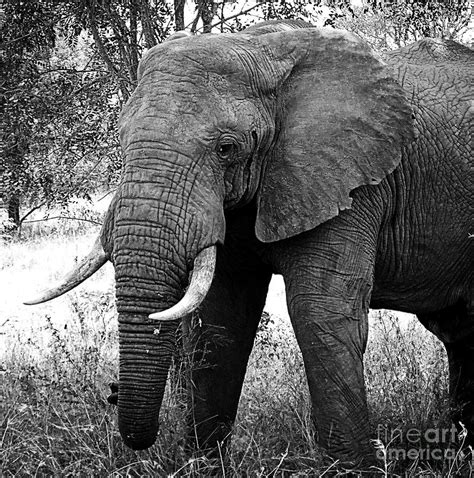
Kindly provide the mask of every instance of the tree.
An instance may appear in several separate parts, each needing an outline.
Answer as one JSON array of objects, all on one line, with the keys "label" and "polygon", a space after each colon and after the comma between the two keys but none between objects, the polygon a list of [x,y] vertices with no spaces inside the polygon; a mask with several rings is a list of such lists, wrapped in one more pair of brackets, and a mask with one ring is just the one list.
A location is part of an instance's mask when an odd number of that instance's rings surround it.
[{"label": "tree", "polygon": [[[97,50],[108,71],[120,84],[121,100],[126,101],[136,85],[138,62],[144,50],[164,41],[174,31],[187,29],[192,33],[209,33],[216,25],[222,25],[227,21],[224,17],[224,7],[228,4],[236,4],[235,0],[195,0],[194,5],[195,16],[189,25],[185,25],[185,0],[174,0],[173,4],[159,0],[130,0],[126,2],[122,0],[71,0],[75,5],[75,14],[82,27],[91,33]],[[243,8],[236,15],[232,15],[232,19],[245,14],[259,6],[259,2],[254,2],[252,6],[247,9]],[[218,20],[214,23],[216,16]]]},{"label": "tree", "polygon": [[[116,117],[120,108],[116,93],[117,87],[95,53],[93,44],[78,40],[81,29],[66,2],[47,0],[9,0],[3,4],[2,52],[0,98],[2,109],[2,148],[0,160],[0,183],[4,185],[10,220],[18,226],[35,209],[43,205],[64,204],[73,196],[88,197],[91,191],[104,181],[110,181],[114,175],[115,164],[120,163],[115,132]],[[20,201],[32,208],[24,216],[20,215]]]},{"label": "tree", "polygon": [[174,19],[184,24],[184,0],[176,0],[176,18],[173,14],[170,4],[159,0],[129,0],[125,2],[121,0],[70,0],[74,4],[75,16],[81,27],[90,32],[93,38],[97,52],[109,72],[119,85],[121,97],[121,101],[126,101],[136,86],[138,63],[143,51],[161,42],[171,33]]},{"label": "tree", "polygon": [[29,179],[25,175],[25,158],[29,151],[29,139],[34,123],[34,108],[38,105],[29,101],[29,91],[33,89],[38,78],[38,66],[45,57],[49,49],[54,45],[55,37],[54,27],[58,13],[53,2],[41,1],[8,0],[1,5],[0,41],[2,45],[0,69],[0,103],[2,110],[1,129],[0,174],[5,188],[4,199],[7,203],[9,217],[15,224],[19,224],[19,208],[22,185]]},{"label": "tree", "polygon": [[471,7],[469,0],[372,0],[365,2],[361,9],[343,10],[344,15],[337,19],[334,26],[354,31],[364,37],[373,47],[379,50],[398,48],[425,37],[443,38],[460,40],[469,23]]},{"label": "tree", "polygon": [[380,7],[387,22],[388,32],[397,46],[402,46],[424,37],[456,39],[469,23],[470,17],[470,0],[403,0]]},{"label": "tree", "polygon": [[72,196],[89,198],[92,191],[116,182],[121,163],[116,127],[117,118],[120,110],[120,103],[117,96],[118,85],[111,79],[99,58],[95,55],[92,43],[84,39],[72,41],[63,33],[58,36],[55,47],[51,52],[50,57],[41,70],[41,77],[36,86],[35,95],[40,97],[44,106],[36,120],[30,136],[30,153],[27,157],[26,171],[30,179],[30,186],[23,187],[23,195],[32,206],[57,204],[66,205]]},{"label": "tree", "polygon": [[184,10],[185,4],[185,0],[174,0],[174,19],[175,23],[176,31],[180,31],[185,29]]},{"label": "tree", "polygon": [[[1,129],[0,184],[5,191],[10,218],[18,225],[25,216],[20,216],[20,201],[34,209],[41,205],[62,204],[74,195],[86,197],[101,184],[114,184],[122,164],[115,129],[117,114],[136,86],[138,63],[144,51],[167,38],[173,31],[185,29],[192,33],[216,31],[229,32],[238,31],[259,21],[282,18],[300,18],[320,25],[324,4],[326,24],[355,31],[363,36],[377,49],[393,48],[425,36],[456,38],[469,21],[469,0],[367,0],[362,8],[355,9],[348,0],[281,0],[277,2],[266,0],[194,0],[15,0],[4,0],[0,7],[0,19],[2,50],[0,54],[0,81]],[[331,6],[329,17],[326,6]]]}]

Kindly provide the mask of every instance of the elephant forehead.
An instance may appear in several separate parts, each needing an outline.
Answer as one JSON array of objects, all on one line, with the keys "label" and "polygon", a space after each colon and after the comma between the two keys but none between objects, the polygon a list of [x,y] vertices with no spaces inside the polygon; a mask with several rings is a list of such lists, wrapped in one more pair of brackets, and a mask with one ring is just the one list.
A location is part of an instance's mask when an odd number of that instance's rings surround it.
[{"label": "elephant forehead", "polygon": [[219,79],[210,77],[207,81],[217,83],[212,88],[206,87],[201,88],[196,86],[188,90],[183,90],[174,83],[162,86],[164,92],[155,95],[152,89],[145,84],[139,86],[131,99],[122,112],[119,123],[120,136],[123,146],[142,137],[173,141],[177,140],[181,144],[191,141],[206,141],[215,139],[216,135],[225,130],[245,130],[260,123],[261,109],[256,105],[254,100],[244,93],[236,95],[235,89],[225,94],[226,84]]},{"label": "elephant forehead", "polygon": [[144,56],[139,66],[139,80],[149,75],[162,75],[166,77],[185,78],[191,77],[193,82],[200,81],[217,83],[217,78],[225,78],[233,83],[251,84],[253,76],[258,69],[258,61],[256,57],[258,52],[253,43],[246,38],[230,35],[220,34],[222,35],[203,35],[199,37],[187,38],[158,45],[149,50]]},{"label": "elephant forehead", "polygon": [[125,129],[131,133],[138,128],[152,129],[157,127],[159,122],[163,126],[159,119],[164,119],[169,129],[173,129],[174,136],[192,131],[195,136],[201,129],[226,128],[245,128],[260,115],[261,108],[258,104],[258,97],[247,80],[242,76],[237,80],[222,75],[212,71],[196,71],[196,69],[187,69],[183,67],[180,74],[164,72],[160,69],[143,76],[127,105],[123,108],[119,124],[121,132]]}]

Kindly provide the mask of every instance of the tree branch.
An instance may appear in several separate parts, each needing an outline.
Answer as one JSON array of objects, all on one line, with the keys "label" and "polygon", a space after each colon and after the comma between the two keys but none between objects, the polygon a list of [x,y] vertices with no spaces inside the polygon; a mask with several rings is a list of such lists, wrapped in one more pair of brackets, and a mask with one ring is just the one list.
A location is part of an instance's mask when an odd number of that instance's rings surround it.
[{"label": "tree branch", "polygon": [[46,205],[46,201],[45,201],[34,207],[21,218],[19,222],[21,227],[21,225],[25,220],[27,217],[31,215],[31,214],[45,205]]},{"label": "tree branch", "polygon": [[89,17],[91,30],[93,38],[100,56],[105,63],[110,72],[117,77],[120,77],[119,72],[111,60],[100,37],[97,26],[95,20],[94,14],[89,7]]},{"label": "tree branch", "polygon": [[100,222],[89,219],[66,216],[54,216],[52,217],[45,218],[34,220],[24,221],[24,223],[32,223],[43,222],[51,220],[61,219],[72,220],[82,221],[92,223],[92,224],[101,226],[103,224]]},{"label": "tree branch", "polygon": [[215,23],[211,25],[211,29],[224,24],[229,21],[242,15],[244,15],[248,13],[261,6],[259,3],[245,10],[241,10],[240,12],[230,16]]}]

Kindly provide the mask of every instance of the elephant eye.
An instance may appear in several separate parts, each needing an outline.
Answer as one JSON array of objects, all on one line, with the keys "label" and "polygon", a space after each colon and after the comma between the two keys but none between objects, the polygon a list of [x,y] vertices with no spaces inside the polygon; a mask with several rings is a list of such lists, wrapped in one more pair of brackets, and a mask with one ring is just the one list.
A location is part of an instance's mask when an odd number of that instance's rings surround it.
[{"label": "elephant eye", "polygon": [[216,152],[222,159],[226,159],[226,160],[232,157],[235,151],[236,147],[235,143],[231,142],[222,142],[224,143],[219,143],[216,148]]}]

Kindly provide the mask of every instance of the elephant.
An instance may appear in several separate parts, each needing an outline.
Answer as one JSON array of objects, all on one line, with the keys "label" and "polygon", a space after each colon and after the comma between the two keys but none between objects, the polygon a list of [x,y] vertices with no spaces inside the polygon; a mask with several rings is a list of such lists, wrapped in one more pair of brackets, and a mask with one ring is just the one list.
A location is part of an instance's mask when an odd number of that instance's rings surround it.
[{"label": "elephant", "polygon": [[174,348],[176,330],[190,314],[200,319],[190,339],[195,350],[205,350],[206,366],[192,372],[190,435],[194,445],[211,452],[228,437],[235,418],[244,377],[272,274],[283,275],[290,318],[302,354],[310,392],[315,427],[320,446],[343,463],[374,463],[362,358],[367,344],[369,307],[411,312],[445,344],[449,360],[451,397],[455,408],[455,419],[462,419],[471,438],[474,431],[474,334],[473,255],[469,226],[472,220],[472,107],[473,51],[451,40],[425,39],[395,51],[377,54],[355,34],[331,28],[317,28],[300,21],[266,22],[234,34],[181,35],[147,50],[140,62],[137,87],[122,111],[118,125],[124,160],[122,179],[92,251],[61,282],[27,303],[41,303],[71,290],[110,260],[114,264],[119,331],[119,383],[115,392],[120,433],[126,445],[136,450],[148,448],[156,441],[159,413]]}]

